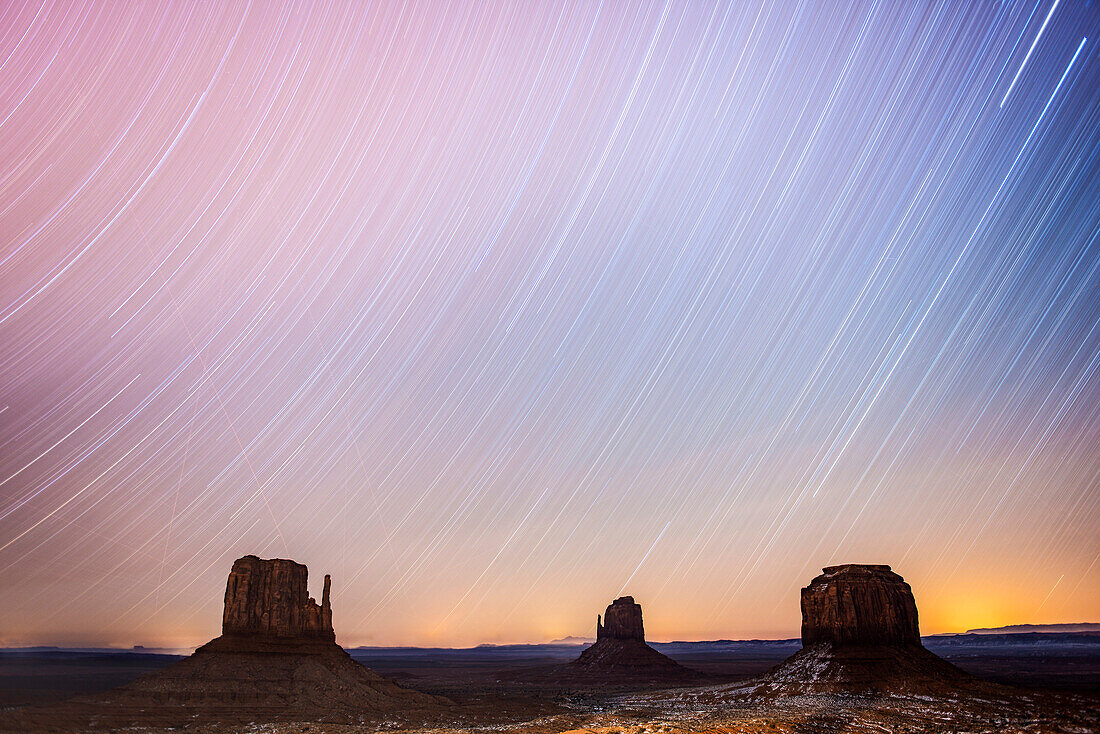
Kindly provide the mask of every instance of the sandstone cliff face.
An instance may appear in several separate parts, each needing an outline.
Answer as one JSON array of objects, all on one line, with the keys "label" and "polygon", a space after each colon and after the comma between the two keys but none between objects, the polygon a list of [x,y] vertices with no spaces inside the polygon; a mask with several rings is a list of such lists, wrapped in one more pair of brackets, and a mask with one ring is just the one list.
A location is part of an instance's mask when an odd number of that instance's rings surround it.
[{"label": "sandstone cliff face", "polygon": [[224,603],[222,631],[223,635],[266,636],[280,638],[315,638],[335,641],[330,602],[330,577],[326,575],[321,606],[308,596],[306,566],[290,560],[278,559],[264,560],[250,554],[235,561],[227,581]]},{"label": "sandstone cliff face", "polygon": [[631,596],[625,596],[617,599],[605,609],[604,624],[597,616],[597,641],[607,638],[612,639],[635,640],[644,642],[644,633],[641,608]]},{"label": "sandstone cliff face", "polygon": [[801,590],[801,607],[803,619],[801,635],[805,647],[821,642],[829,642],[835,646],[854,645],[858,646],[879,645],[906,647],[921,647],[916,606],[910,586],[886,565],[849,564],[824,568],[823,573]]}]

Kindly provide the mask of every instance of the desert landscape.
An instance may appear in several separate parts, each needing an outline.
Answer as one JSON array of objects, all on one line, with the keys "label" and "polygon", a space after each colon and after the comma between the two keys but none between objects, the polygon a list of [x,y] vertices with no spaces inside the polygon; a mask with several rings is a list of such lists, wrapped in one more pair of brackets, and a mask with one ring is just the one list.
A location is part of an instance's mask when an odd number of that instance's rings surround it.
[{"label": "desert landscape", "polygon": [[1100,0],[0,0],[0,734],[1100,734]]},{"label": "desert landscape", "polygon": [[[919,633],[917,608],[909,585],[888,566],[854,564],[827,568],[802,590],[802,640],[665,644],[666,655],[646,642],[641,606],[630,596],[616,598],[597,619],[593,643],[486,647],[463,650],[360,648],[349,653],[336,644],[327,575],[320,605],[307,595],[307,567],[292,561],[245,556],[234,563],[226,584],[221,635],[186,657],[136,653],[33,651],[0,654],[4,682],[22,681],[22,693],[9,686],[0,713],[0,731],[268,732],[463,731],[532,732],[866,732],[951,731],[1090,732],[1100,727],[1100,631],[968,635],[930,638],[931,647],[948,653],[944,658],[929,650]],[[123,685],[103,691],[78,693],[80,687],[132,678]],[[36,685],[38,666],[52,672]],[[34,702],[35,696],[63,699],[52,703]]]}]

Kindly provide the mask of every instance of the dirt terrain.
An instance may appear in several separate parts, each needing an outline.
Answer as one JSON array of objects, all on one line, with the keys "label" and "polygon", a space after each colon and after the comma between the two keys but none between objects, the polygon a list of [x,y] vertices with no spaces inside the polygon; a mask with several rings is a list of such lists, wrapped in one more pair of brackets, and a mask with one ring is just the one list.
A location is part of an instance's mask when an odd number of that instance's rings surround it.
[{"label": "dirt terrain", "polygon": [[[765,672],[798,648],[798,641],[778,641],[656,644],[664,653],[705,675],[695,680],[674,682],[627,676],[605,679],[578,674],[567,664],[581,649],[571,645],[506,646],[453,650],[363,648],[350,650],[355,659],[411,689],[449,698],[455,704],[430,714],[335,720],[215,723],[197,721],[183,728],[131,727],[126,731],[159,734],[181,730],[203,734],[237,732],[358,734],[371,731],[444,732],[474,731],[534,734],[580,730],[602,734],[651,734],[658,732],[1039,732],[1100,732],[1100,645],[1083,637],[1022,639],[1003,640],[927,639],[929,645],[969,672],[989,680],[1014,682],[1028,687],[992,687],[992,694],[847,696],[833,695],[762,697],[743,681]],[[0,731],[27,731],[11,717],[21,706],[94,691],[96,670],[103,688],[118,684],[177,659],[170,656],[52,651],[31,654],[0,653],[0,688],[7,697],[0,715]],[[34,718],[34,728],[44,731],[81,731],[70,720]],[[1035,687],[1054,680],[1062,690],[1054,691]],[[31,691],[36,683],[49,687],[49,691]]]},{"label": "dirt terrain", "polygon": [[[1099,700],[1068,695],[1023,694],[1010,698],[975,699],[963,697],[918,697],[804,696],[765,702],[746,700],[735,687],[721,686],[672,691],[619,694],[605,698],[589,697],[542,706],[530,701],[525,709],[512,705],[493,711],[462,705],[443,717],[417,722],[398,717],[350,722],[298,721],[201,724],[179,728],[131,727],[124,730],[133,734],[165,734],[179,730],[201,734],[226,734],[233,732],[280,734],[362,734],[379,731],[424,734],[446,734],[462,732],[499,732],[503,734],[547,734],[563,732],[585,732],[591,734],[632,734],[728,732],[782,734],[836,733],[865,734],[932,732],[1083,734],[1100,730]],[[79,731],[62,727],[47,731]]]}]

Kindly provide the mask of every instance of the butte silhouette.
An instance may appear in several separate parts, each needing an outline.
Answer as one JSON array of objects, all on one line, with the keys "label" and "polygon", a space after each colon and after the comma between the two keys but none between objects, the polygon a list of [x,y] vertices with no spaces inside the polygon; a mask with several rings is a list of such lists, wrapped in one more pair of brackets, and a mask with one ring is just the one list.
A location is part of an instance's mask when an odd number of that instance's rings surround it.
[{"label": "butte silhouette", "polygon": [[192,655],[157,672],[141,676],[129,684],[98,695],[80,698],[55,706],[25,712],[27,730],[60,723],[79,731],[93,721],[96,728],[119,728],[129,726],[174,726],[204,721],[226,723],[288,720],[307,721],[320,719],[353,723],[380,715],[430,712],[450,703],[445,699],[407,689],[359,664],[335,642],[330,601],[331,579],[326,575],[321,605],[307,595],[307,567],[288,559],[265,560],[251,555],[235,560],[227,581],[221,635],[199,648]]},{"label": "butte silhouette", "polygon": [[570,666],[609,673],[641,674],[653,676],[689,676],[695,674],[645,643],[641,606],[629,595],[617,599],[607,607],[602,619],[597,615],[596,642],[584,650]]},{"label": "butte silhouette", "polygon": [[915,600],[910,585],[887,565],[849,564],[827,567],[801,591],[802,633],[803,649],[754,682],[757,693],[783,695],[808,693],[915,692],[952,691],[976,685],[980,682],[924,648],[920,638]]}]

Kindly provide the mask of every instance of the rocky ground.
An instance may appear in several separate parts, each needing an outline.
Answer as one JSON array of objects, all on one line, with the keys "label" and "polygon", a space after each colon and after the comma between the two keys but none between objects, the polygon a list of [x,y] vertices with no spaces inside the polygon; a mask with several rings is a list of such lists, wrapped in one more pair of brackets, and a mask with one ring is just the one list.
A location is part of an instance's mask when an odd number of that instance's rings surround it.
[{"label": "rocky ground", "polygon": [[[980,693],[845,695],[841,694],[777,695],[745,681],[663,688],[653,681],[613,681],[600,685],[588,681],[574,686],[547,668],[542,675],[530,670],[526,681],[493,683],[493,676],[467,677],[465,686],[443,671],[435,678],[421,674],[415,683],[434,693],[446,690],[456,702],[431,713],[297,721],[293,715],[277,722],[239,721],[229,724],[197,721],[173,727],[129,726],[120,730],[135,734],[164,734],[186,732],[194,734],[226,734],[233,732],[280,734],[364,734],[368,732],[403,732],[409,734],[441,734],[453,732],[490,732],[502,734],[543,734],[586,731],[595,734],[640,734],[704,732],[833,733],[935,732],[1069,734],[1100,732],[1100,697],[1093,693],[1062,693],[993,686]],[[0,727],[0,731],[90,731],[86,726],[60,720],[39,720],[33,729]]]},{"label": "rocky ground", "polygon": [[[941,732],[1005,734],[1013,732],[1083,734],[1100,731],[1099,700],[1024,694],[1015,700],[963,698],[826,696],[791,697],[769,702],[753,702],[742,697],[736,688],[714,687],[683,691],[622,696],[597,704],[590,702],[563,705],[559,712],[505,721],[467,719],[470,712],[454,711],[454,717],[413,726],[399,720],[367,720],[357,723],[296,722],[199,725],[183,729],[194,734],[224,734],[231,732],[278,734],[362,734],[381,731],[414,734],[445,734],[461,732],[496,732],[502,734],[544,734],[564,732],[587,732],[593,734],[673,734],[731,732],[781,734],[839,733],[862,734]],[[167,734],[181,729],[132,728],[131,734]]]},{"label": "rocky ground", "polygon": [[1006,689],[981,695],[970,693],[930,695],[908,694],[857,695],[831,694],[770,696],[755,685],[737,684],[617,699],[616,704],[620,710],[649,724],[666,723],[672,731],[795,732],[1091,732],[1100,731],[1100,700],[1096,697],[1065,695]]}]

